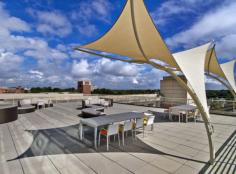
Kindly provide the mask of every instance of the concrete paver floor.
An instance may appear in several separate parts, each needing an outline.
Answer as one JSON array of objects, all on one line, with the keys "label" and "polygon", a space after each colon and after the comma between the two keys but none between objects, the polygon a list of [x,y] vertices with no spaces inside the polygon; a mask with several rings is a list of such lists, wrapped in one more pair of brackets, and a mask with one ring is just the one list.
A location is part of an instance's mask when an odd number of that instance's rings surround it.
[{"label": "concrete paver floor", "polygon": [[[17,174],[22,173],[26,174],[39,173],[59,173],[63,174],[74,173],[140,173],[189,173],[235,173],[236,167],[236,137],[235,133],[236,125],[236,118],[216,115],[210,115],[215,128],[214,141],[215,147],[217,154],[215,165],[207,165],[209,158],[208,140],[205,131],[204,123],[196,122],[185,123],[171,122],[157,118],[155,123],[153,132],[147,129],[143,138],[142,134],[137,134],[137,140],[134,140],[129,134],[125,139],[125,146],[119,146],[117,141],[112,141],[110,145],[110,151],[106,152],[105,142],[102,143],[98,150],[94,150],[90,142],[93,138],[91,129],[87,127],[85,135],[88,139],[85,143],[78,140],[78,124],[80,120],[78,116],[80,112],[78,103],[60,103],[51,108],[44,109],[28,114],[20,115],[18,120],[14,122],[0,125],[0,174]],[[156,108],[151,108],[136,106],[118,104],[114,104],[114,106],[105,110],[107,114],[131,111],[146,111],[152,109],[159,110]]]}]

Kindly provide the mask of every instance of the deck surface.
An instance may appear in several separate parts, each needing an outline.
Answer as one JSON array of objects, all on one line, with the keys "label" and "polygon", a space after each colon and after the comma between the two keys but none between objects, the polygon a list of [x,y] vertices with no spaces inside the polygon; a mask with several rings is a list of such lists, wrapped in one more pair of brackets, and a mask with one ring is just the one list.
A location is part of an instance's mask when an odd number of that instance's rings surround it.
[{"label": "deck surface", "polygon": [[[0,125],[0,173],[3,174],[55,174],[64,174],[77,173],[81,174],[94,173],[108,174],[113,173],[121,174],[126,173],[149,174],[156,173],[160,174],[169,173],[189,174],[194,173],[236,173],[236,118],[216,115],[211,115],[215,130],[214,139],[215,148],[217,155],[215,164],[210,166],[206,164],[209,159],[208,141],[203,123],[198,122],[180,123],[157,119],[152,133],[148,128],[143,139],[142,133],[137,135],[137,140],[133,140],[129,134],[125,141],[125,146],[118,146],[118,141],[112,141],[110,145],[110,151],[106,152],[105,142],[103,142],[96,152],[89,141],[93,139],[93,130],[87,127],[85,135],[88,139],[86,142],[80,142],[78,138],[78,124],[81,118],[76,115],[80,114],[79,103],[60,103],[51,108],[43,109],[29,114],[19,115],[18,121]],[[131,111],[146,111],[150,109],[145,107],[116,104],[112,107],[105,110],[107,114]]]}]

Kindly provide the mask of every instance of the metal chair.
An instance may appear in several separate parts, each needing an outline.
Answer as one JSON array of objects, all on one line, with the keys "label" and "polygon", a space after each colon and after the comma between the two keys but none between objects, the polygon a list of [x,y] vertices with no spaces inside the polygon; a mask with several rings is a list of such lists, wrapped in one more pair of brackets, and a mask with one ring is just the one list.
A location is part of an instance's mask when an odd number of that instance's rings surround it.
[{"label": "metal chair", "polygon": [[136,119],[136,121],[134,125],[134,126],[135,140],[136,138],[136,132],[141,129],[142,129],[143,133],[143,138],[144,136],[144,118],[139,118],[141,119]]},{"label": "metal chair", "polygon": [[122,134],[122,143],[124,147],[124,141],[125,133],[126,131],[126,135],[127,137],[127,132],[130,131],[131,131],[132,135],[133,138],[133,121],[127,120],[128,121],[124,121],[123,124],[120,125],[120,131]]},{"label": "metal chair", "polygon": [[151,126],[151,130],[152,132],[154,128],[154,124],[155,116],[153,115],[148,115],[146,123],[144,123],[144,128],[148,126]]},{"label": "metal chair", "polygon": [[113,136],[118,135],[118,139],[119,145],[120,147],[120,143],[119,130],[119,124],[117,123],[114,124],[108,125],[108,128],[106,129],[101,129],[99,133],[99,137],[98,144],[100,146],[101,135],[105,136],[107,141],[107,151],[109,151],[109,148],[110,136],[115,135]]}]

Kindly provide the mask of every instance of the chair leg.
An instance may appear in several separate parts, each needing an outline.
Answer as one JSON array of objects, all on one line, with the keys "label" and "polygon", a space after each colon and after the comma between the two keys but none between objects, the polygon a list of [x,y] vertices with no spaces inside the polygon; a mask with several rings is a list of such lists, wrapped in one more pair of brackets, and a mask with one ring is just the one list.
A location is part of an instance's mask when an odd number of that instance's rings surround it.
[{"label": "chair leg", "polygon": [[143,137],[144,139],[145,130],[145,126],[143,126]]},{"label": "chair leg", "polygon": [[154,129],[154,125],[152,123],[151,127],[151,131],[155,130]]},{"label": "chair leg", "polygon": [[98,143],[99,147],[100,145],[101,134],[99,132]]},{"label": "chair leg", "polygon": [[107,151],[109,151],[109,136],[107,134]]},{"label": "chair leg", "polygon": [[124,145],[124,130],[122,133],[122,137],[123,147]]},{"label": "chair leg", "polygon": [[118,141],[120,147],[120,137],[118,132],[117,137],[118,135]]},{"label": "chair leg", "polygon": [[134,131],[134,137],[136,141],[136,128]]},{"label": "chair leg", "polygon": [[116,138],[115,134],[114,137],[114,143],[116,139]]}]

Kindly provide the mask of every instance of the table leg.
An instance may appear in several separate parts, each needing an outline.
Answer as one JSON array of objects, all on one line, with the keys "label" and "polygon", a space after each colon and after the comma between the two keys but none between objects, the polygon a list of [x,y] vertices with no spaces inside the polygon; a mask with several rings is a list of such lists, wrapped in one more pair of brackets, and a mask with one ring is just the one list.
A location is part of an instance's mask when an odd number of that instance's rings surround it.
[{"label": "table leg", "polygon": [[170,111],[169,114],[169,120],[172,121],[172,115]]},{"label": "table leg", "polygon": [[81,122],[79,126],[80,135],[80,139],[82,142],[83,138],[83,124]]},{"label": "table leg", "polygon": [[97,149],[97,127],[95,127],[94,130],[94,148]]}]

